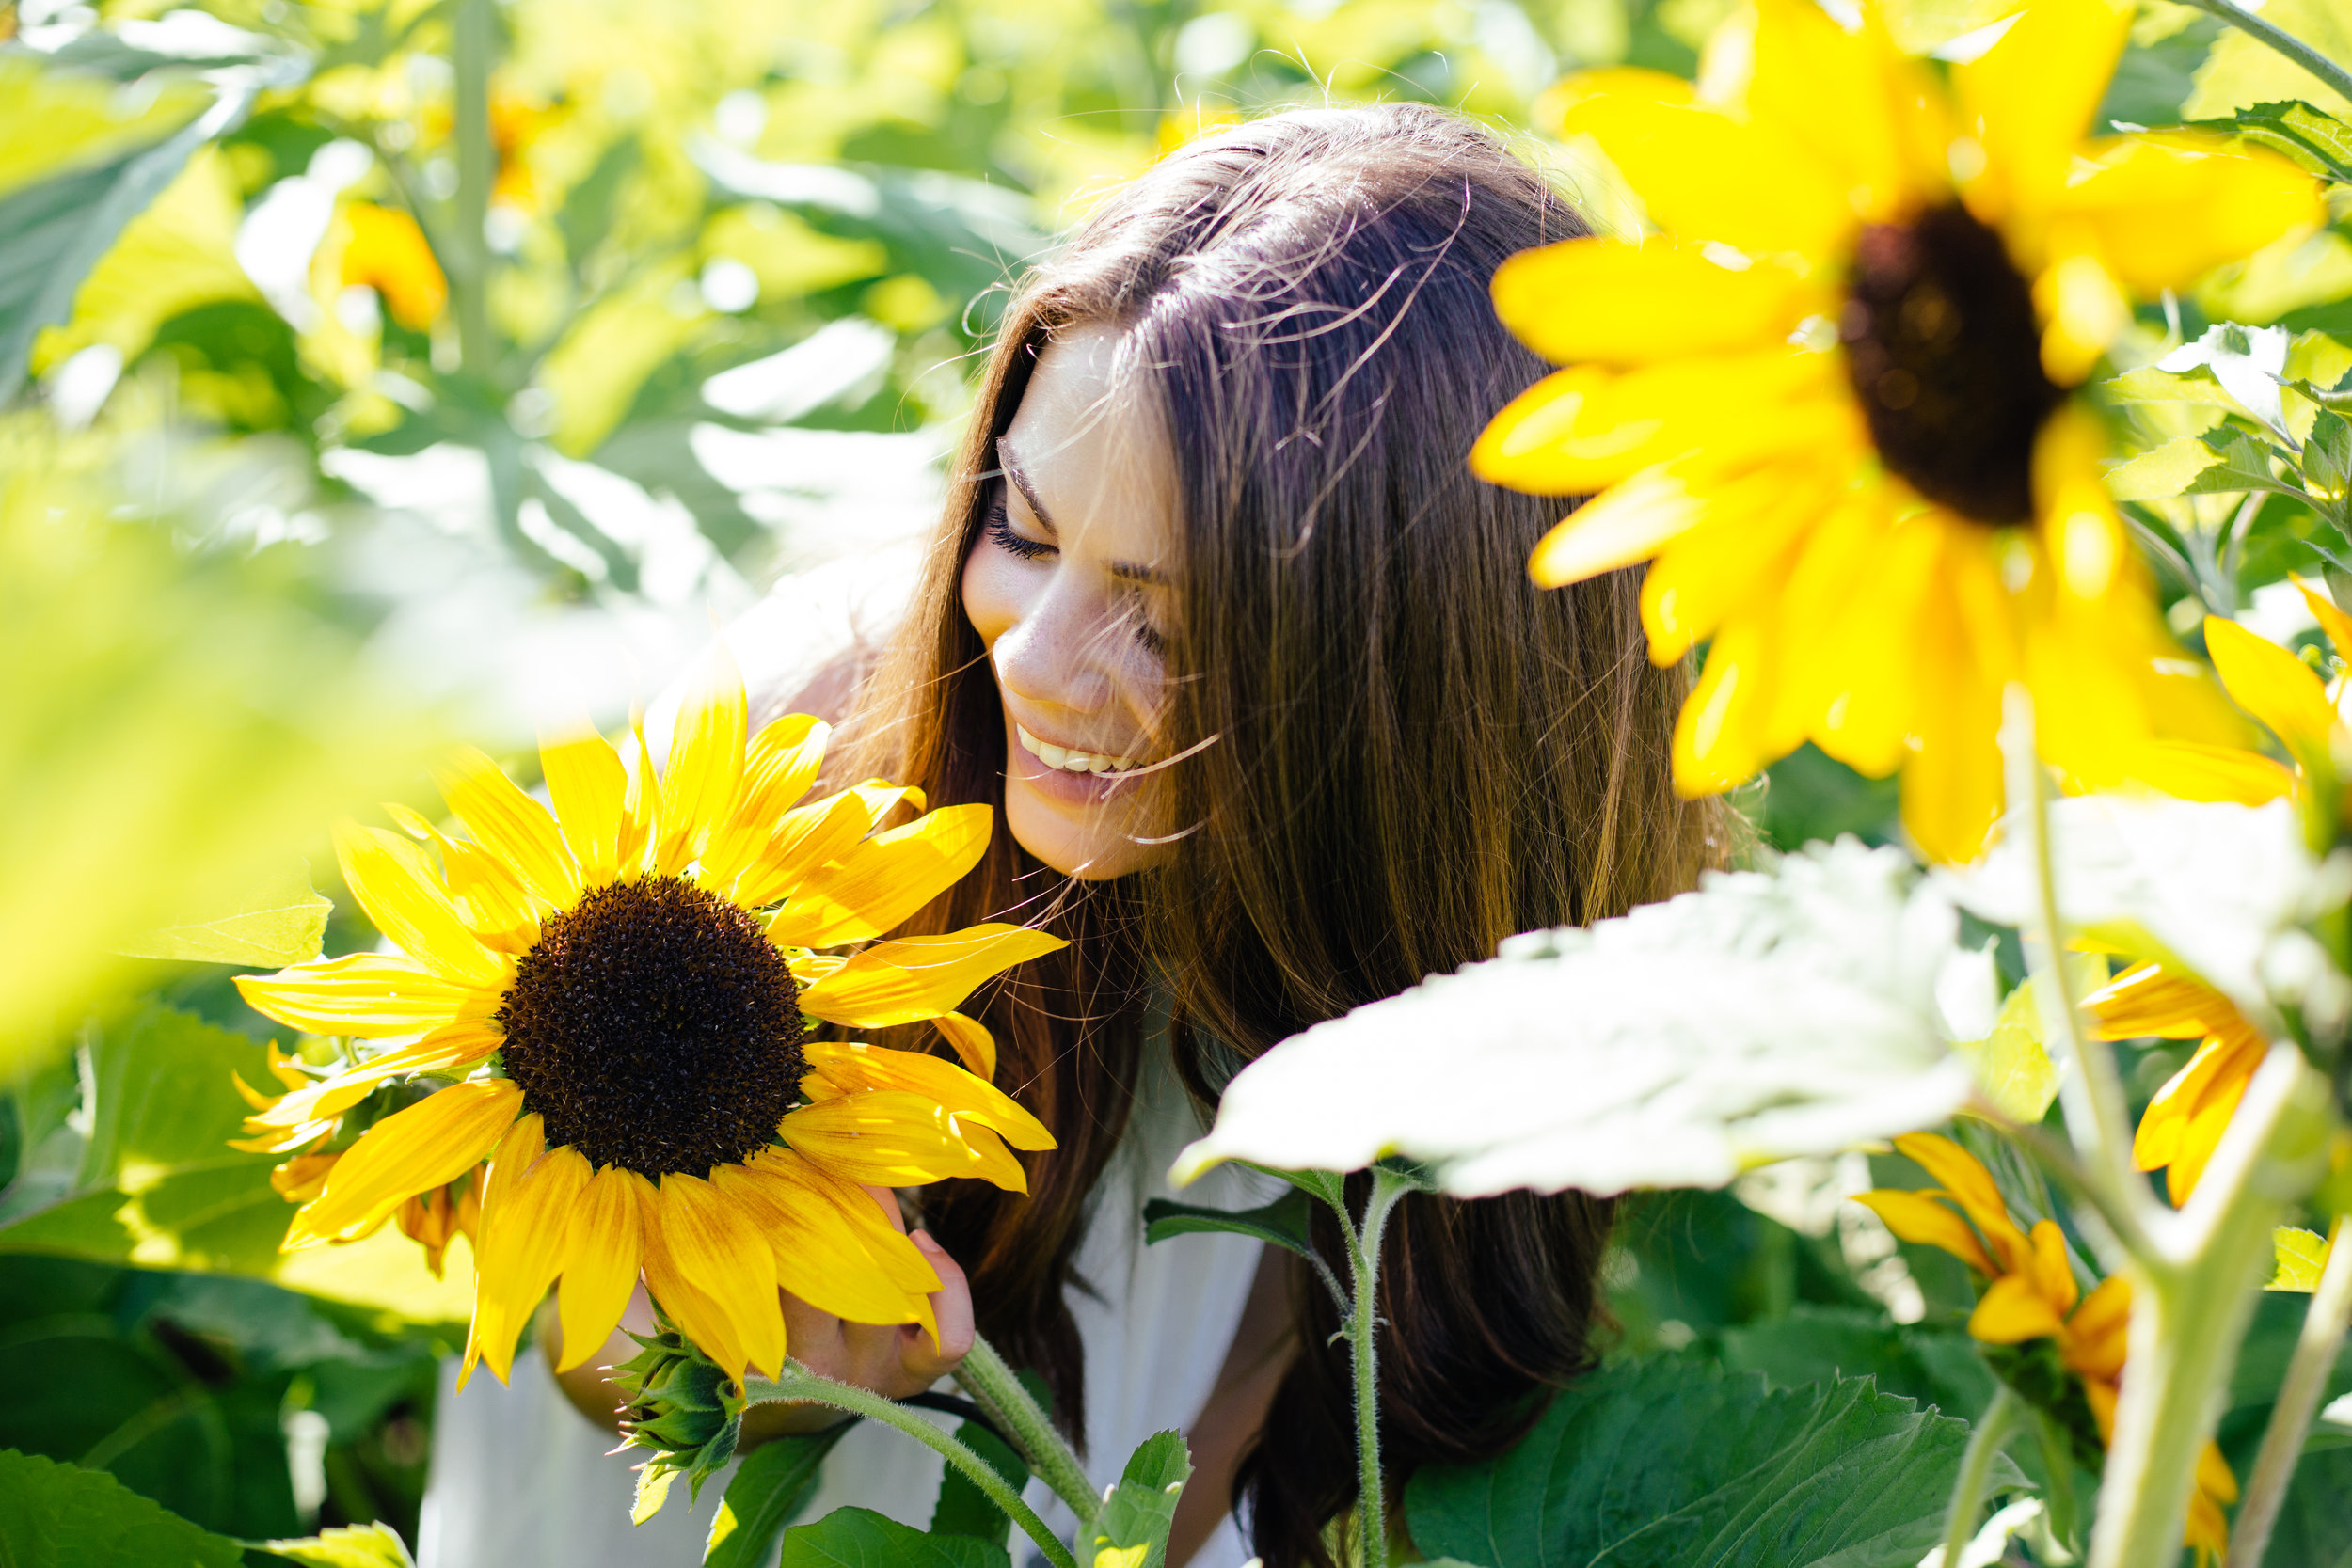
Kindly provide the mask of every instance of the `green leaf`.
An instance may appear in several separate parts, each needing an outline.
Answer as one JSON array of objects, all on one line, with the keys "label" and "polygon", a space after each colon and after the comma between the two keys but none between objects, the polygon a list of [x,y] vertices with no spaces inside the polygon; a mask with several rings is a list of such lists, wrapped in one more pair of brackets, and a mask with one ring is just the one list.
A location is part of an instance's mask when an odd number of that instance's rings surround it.
[{"label": "green leaf", "polygon": [[2308,172],[2340,183],[2352,183],[2352,127],[2302,101],[2260,103],[2226,118],[2186,121],[2190,127],[2235,136],[2286,156]]},{"label": "green leaf", "polygon": [[[1963,1422],[1919,1410],[1912,1401],[1879,1394],[1867,1378],[1771,1393],[1759,1376],[1728,1374],[1692,1359],[1672,1358],[1609,1370],[1559,1395],[1525,1440],[1490,1465],[1423,1467],[1406,1489],[1406,1517],[1419,1548],[1500,1568],[1558,1568],[1606,1561],[1613,1568],[1795,1568],[1836,1562],[1838,1568],[1911,1568],[1938,1538],[1944,1505],[1968,1435]],[[2004,1459],[1993,1481],[1995,1489],[2022,1485],[2024,1478]]]},{"label": "green leaf", "polygon": [[2315,499],[2342,500],[2352,486],[2352,424],[2332,408],[2321,408],[2316,414],[2302,452],[2302,471],[2305,484]]},{"label": "green leaf", "polygon": [[843,1508],[812,1524],[787,1530],[776,1568],[1010,1568],[1011,1558],[1005,1548],[968,1535],[928,1535],[867,1509]]},{"label": "green leaf", "polygon": [[642,160],[642,149],[635,135],[625,135],[605,149],[590,170],[569,190],[556,219],[564,243],[566,256],[576,273],[612,228],[621,185]]},{"label": "green leaf", "polygon": [[1193,1469],[1182,1434],[1167,1430],[1146,1439],[1130,1456],[1120,1479],[1106,1497],[1088,1551],[1079,1556],[1095,1568],[1162,1568],[1177,1503]]},{"label": "green leaf", "polygon": [[0,405],[11,400],[23,385],[34,341],[42,328],[67,320],[80,284],[125,228],[177,176],[196,150],[238,119],[252,100],[249,90],[224,93],[207,112],[165,139],[107,163],[17,190],[0,200]]},{"label": "green leaf", "polygon": [[240,1568],[244,1556],[237,1543],[204,1530],[123,1487],[107,1474],[10,1450],[0,1451],[0,1550],[10,1568]]},{"label": "green leaf", "polygon": [[1283,1169],[1245,1161],[1235,1161],[1238,1164],[1284,1180],[1299,1191],[1311,1196],[1339,1212],[1345,1213],[1344,1175],[1327,1171]]},{"label": "green leaf", "polygon": [[[2058,1093],[2058,1069],[2046,1050],[2033,981],[2029,978],[2013,989],[2005,1000],[1989,1036],[1982,1040],[1955,1043],[1955,1049],[1971,1062],[1987,1101],[2008,1119],[2025,1125],[2040,1123]],[[2067,959],[2076,995],[2085,994],[2106,982],[2105,959],[2099,955],[2073,955]]]},{"label": "green leaf", "polygon": [[2219,461],[2197,473],[2181,493],[2196,494],[2269,491],[2302,499],[2303,492],[2292,483],[2280,479],[2272,469],[2272,450],[2242,432],[2225,427],[2194,438],[2218,457]]},{"label": "green leaf", "polygon": [[304,962],[319,957],[333,901],[312,891],[307,862],[285,865],[230,904],[196,919],[157,928],[121,949],[126,957],[275,968]]},{"label": "green leaf", "polygon": [[844,1422],[820,1433],[775,1437],[743,1459],[728,1484],[711,1526],[703,1562],[722,1568],[762,1568],[774,1551],[778,1536],[806,1505],[819,1481],[823,1460],[852,1423]]},{"label": "green leaf", "polygon": [[1148,1245],[1184,1234],[1226,1232],[1248,1236],[1307,1258],[1314,1257],[1311,1233],[1313,1200],[1305,1189],[1295,1187],[1276,1200],[1260,1208],[1231,1212],[1159,1199],[1149,1200],[1143,1210]]},{"label": "green leaf", "polygon": [[[968,1535],[1009,1546],[1012,1520],[963,1472],[951,1465],[945,1467],[930,1526],[932,1534]],[[1023,1458],[986,1425],[967,1420],[957,1429],[956,1438],[984,1461],[1017,1495],[1025,1486],[1031,1473]]]},{"label": "green leaf", "polygon": [[414,1568],[413,1560],[398,1533],[381,1522],[326,1529],[314,1536],[301,1539],[273,1539],[261,1544],[262,1548],[278,1556],[317,1568]]}]

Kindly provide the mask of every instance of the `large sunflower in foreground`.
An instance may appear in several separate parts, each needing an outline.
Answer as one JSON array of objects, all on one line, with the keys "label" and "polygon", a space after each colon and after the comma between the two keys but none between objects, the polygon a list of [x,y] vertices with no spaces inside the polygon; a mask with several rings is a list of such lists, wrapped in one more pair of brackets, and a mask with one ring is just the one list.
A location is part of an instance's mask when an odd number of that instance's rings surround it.
[{"label": "large sunflower in foreground", "polygon": [[1543,541],[1531,567],[1550,587],[1649,560],[1642,604],[1653,658],[1662,665],[1712,642],[1674,741],[1677,784],[1694,795],[1732,787],[1804,740],[1872,776],[1902,768],[1904,820],[1924,851],[1944,861],[1973,857],[2002,803],[1996,734],[2003,688],[2016,680],[2033,691],[2042,752],[2080,788],[2121,783],[2152,735],[2227,743],[2233,728],[2207,684],[2164,633],[2130,542],[2102,484],[2096,421],[2067,398],[2129,319],[2129,298],[2178,286],[2324,214],[2315,182],[2281,159],[2182,132],[2085,140],[2133,15],[2112,0],[2035,0],[1997,41],[1942,83],[1893,48],[1870,5],[1849,32],[1808,0],[1758,0],[1752,32],[1717,39],[1700,88],[1654,71],[1597,71],[1564,86],[1562,131],[1594,138],[1643,199],[1661,234],[1643,244],[1585,237],[1519,255],[1498,271],[1493,295],[1505,324],[1561,370],[1495,418],[1471,458],[1485,479],[1534,493],[1597,496]]},{"label": "large sunflower in foreground", "polygon": [[[466,838],[446,837],[416,813],[390,807],[409,837],[345,823],[336,847],[351,893],[400,953],[324,959],[237,982],[254,1008],[299,1030],[379,1042],[376,1053],[320,1082],[276,1062],[294,1086],[249,1117],[250,1148],[314,1151],[281,1167],[280,1190],[306,1201],[288,1230],[289,1250],[365,1235],[393,1217],[437,1250],[462,1219],[476,1238],[476,1303],[465,1372],[484,1356],[502,1380],[530,1313],[557,1287],[564,1369],[594,1354],[613,1331],[640,1275],[665,1313],[732,1378],[750,1365],[774,1376],[787,1350],[778,1287],[852,1322],[927,1324],[936,1274],[859,1184],[902,1186],[969,1175],[1025,1191],[1023,1169],[1008,1149],[1053,1147],[1043,1127],[989,1083],[994,1050],[984,1029],[950,1010],[988,977],[1063,943],[1027,928],[991,924],[940,936],[875,942],[976,864],[992,829],[987,806],[952,806],[875,832],[902,802],[921,811],[920,792],[870,782],[795,807],[816,780],[829,732],[803,715],[780,719],[748,739],[742,682],[722,656],[681,711],[666,771],[657,775],[640,729],[633,769],[593,733],[542,746],[550,813],[477,752],[456,756],[439,782]],[[808,1038],[810,1021],[877,1028],[931,1020],[975,1071],[931,1055]],[[344,1117],[374,1119],[329,1160]],[[845,958],[813,950],[870,942]]]}]

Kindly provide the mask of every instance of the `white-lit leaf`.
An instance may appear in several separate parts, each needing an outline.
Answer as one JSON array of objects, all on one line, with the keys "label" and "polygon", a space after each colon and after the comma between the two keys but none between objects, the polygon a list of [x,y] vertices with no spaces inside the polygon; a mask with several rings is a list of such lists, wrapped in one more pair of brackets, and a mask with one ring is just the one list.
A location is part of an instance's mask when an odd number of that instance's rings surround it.
[{"label": "white-lit leaf", "polygon": [[281,867],[240,896],[196,919],[159,927],[126,944],[120,951],[126,957],[275,968],[309,961],[319,957],[332,902],[311,889],[307,863],[296,862]]}]

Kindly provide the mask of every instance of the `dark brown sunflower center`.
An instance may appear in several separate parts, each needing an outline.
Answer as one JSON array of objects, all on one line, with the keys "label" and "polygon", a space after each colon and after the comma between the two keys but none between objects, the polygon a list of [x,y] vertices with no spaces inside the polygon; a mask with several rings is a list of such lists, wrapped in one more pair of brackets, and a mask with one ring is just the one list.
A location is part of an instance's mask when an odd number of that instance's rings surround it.
[{"label": "dark brown sunflower center", "polygon": [[2062,396],[2043,372],[2035,313],[2027,282],[2011,263],[2000,236],[1957,205],[1933,210],[1906,224],[1871,226],[1863,230],[1840,328],[1852,382],[1883,463],[1926,498],[1987,525],[2017,524],[2031,517],[2031,455],[2036,433]]},{"label": "dark brown sunflower center", "polygon": [[542,1115],[547,1143],[572,1145],[596,1164],[618,1164],[651,1177],[678,1171],[702,1176],[715,1165],[736,1162],[771,1142],[779,1119],[795,1103],[805,1067],[797,987],[785,958],[752,916],[731,902],[675,878],[656,878],[598,888],[544,925],[539,942],[522,958],[498,1019],[505,1030],[504,1069],[523,1091],[525,1109]]}]

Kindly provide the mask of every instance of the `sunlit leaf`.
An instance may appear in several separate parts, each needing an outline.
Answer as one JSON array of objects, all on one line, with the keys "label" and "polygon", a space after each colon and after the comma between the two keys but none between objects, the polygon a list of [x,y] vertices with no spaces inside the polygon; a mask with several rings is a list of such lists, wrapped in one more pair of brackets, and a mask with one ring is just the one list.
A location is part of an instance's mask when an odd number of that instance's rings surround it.
[{"label": "sunlit leaf", "polygon": [[2273,1230],[2275,1259],[2274,1275],[2265,1287],[2269,1291],[2309,1293],[2316,1291],[2328,1256],[2329,1243],[2316,1232],[2296,1227],[2279,1227]]},{"label": "sunlit leaf", "polygon": [[1118,1481],[1106,1497],[1081,1561],[1101,1568],[1163,1568],[1177,1503],[1193,1469],[1182,1434],[1166,1430],[1148,1438],[1132,1452]]},{"label": "sunlit leaf", "polygon": [[398,1533],[382,1523],[372,1523],[326,1529],[310,1538],[271,1540],[263,1544],[270,1553],[316,1568],[413,1568],[413,1561]]},{"label": "sunlit leaf", "polygon": [[2203,474],[2221,466],[2223,459],[2198,436],[2185,436],[2110,469],[2106,477],[2109,491],[2120,500],[2151,500],[2188,493]]},{"label": "sunlit leaf", "polygon": [[2341,183],[2352,183],[2352,127],[2304,102],[2288,101],[2258,103],[2224,119],[2190,121],[2194,128],[2230,135],[2285,155],[2310,172]]},{"label": "sunlit leaf", "polygon": [[1011,1559],[1006,1548],[969,1535],[930,1535],[863,1508],[843,1508],[812,1524],[786,1530],[776,1568],[1010,1568]]},{"label": "sunlit leaf", "polygon": [[[1959,1043],[1954,1048],[1973,1064],[1982,1096],[2005,1118],[2026,1126],[2040,1122],[2056,1098],[2060,1072],[2045,1047],[2036,985],[2030,977],[2011,990],[2003,1005],[1991,1033],[1981,1040]],[[2074,994],[2079,997],[2106,981],[2106,960],[2097,955],[2068,955],[2066,958]]]},{"label": "sunlit leaf", "polygon": [[312,891],[307,866],[292,863],[247,891],[243,896],[199,919],[159,927],[130,942],[120,951],[131,957],[276,969],[319,957],[333,901]]},{"label": "sunlit leaf", "polygon": [[705,1568],[761,1568],[770,1560],[781,1533],[805,1507],[819,1482],[824,1458],[850,1428],[846,1423],[817,1433],[781,1435],[768,1441],[741,1461],[730,1480],[713,1519],[704,1556]]}]

